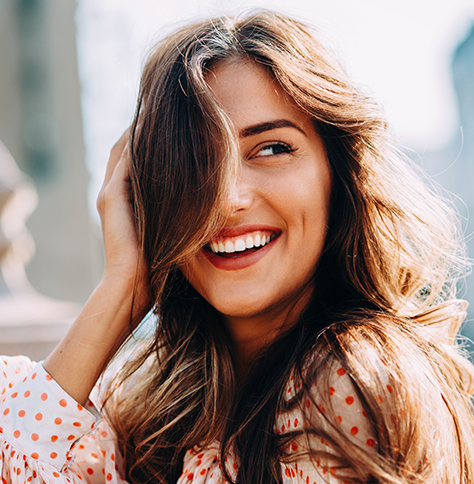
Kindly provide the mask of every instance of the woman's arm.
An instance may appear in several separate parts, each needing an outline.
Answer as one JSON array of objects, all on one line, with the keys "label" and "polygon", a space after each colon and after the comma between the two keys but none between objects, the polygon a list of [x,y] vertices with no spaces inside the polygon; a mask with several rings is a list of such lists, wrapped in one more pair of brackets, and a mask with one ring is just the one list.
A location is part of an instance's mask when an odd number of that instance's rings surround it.
[{"label": "woman's arm", "polygon": [[104,182],[98,198],[97,204],[101,219],[106,259],[104,274],[101,281],[85,305],[79,316],[67,334],[43,364],[45,368],[61,387],[79,403],[84,404],[98,378],[110,359],[132,330],[146,314],[150,307],[146,267],[140,255],[129,195],[129,166],[128,129],[112,149],[108,163]]}]

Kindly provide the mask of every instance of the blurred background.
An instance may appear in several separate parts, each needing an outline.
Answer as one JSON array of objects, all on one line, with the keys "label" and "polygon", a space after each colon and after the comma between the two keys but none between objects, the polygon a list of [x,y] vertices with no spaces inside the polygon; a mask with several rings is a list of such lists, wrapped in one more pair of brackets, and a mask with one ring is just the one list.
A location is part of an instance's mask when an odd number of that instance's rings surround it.
[{"label": "blurred background", "polygon": [[[103,259],[95,200],[100,187],[110,148],[132,120],[142,62],[156,41],[180,25],[194,19],[241,12],[257,7],[273,8],[311,24],[340,56],[352,77],[382,103],[404,151],[448,191],[462,216],[471,258],[474,254],[474,222],[469,214],[474,212],[474,0],[330,0],[274,0],[270,1],[230,0],[4,0],[0,1],[0,142],[0,274],[0,354],[25,353],[36,359],[44,358],[67,328],[101,276]],[[474,340],[474,275],[461,287],[461,295],[473,304],[462,332]]]}]

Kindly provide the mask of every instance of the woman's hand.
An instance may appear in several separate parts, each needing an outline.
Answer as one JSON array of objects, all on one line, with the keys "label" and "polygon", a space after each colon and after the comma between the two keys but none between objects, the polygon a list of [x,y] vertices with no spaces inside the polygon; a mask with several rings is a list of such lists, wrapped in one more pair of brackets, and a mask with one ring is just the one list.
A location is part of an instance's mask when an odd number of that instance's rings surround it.
[{"label": "woman's hand", "polygon": [[104,181],[97,200],[97,206],[101,220],[106,260],[103,282],[113,286],[122,283],[135,295],[134,306],[134,313],[143,316],[149,308],[148,273],[142,252],[140,252],[130,197],[130,180],[129,176],[130,162],[130,152],[128,144],[129,130],[126,130],[111,150]]},{"label": "woman's hand", "polygon": [[106,257],[106,263],[103,278],[89,299],[78,317],[67,334],[44,363],[45,368],[64,390],[80,403],[84,404],[102,371],[122,343],[151,307],[148,286],[148,276],[146,266],[140,252],[130,201],[129,184],[129,169],[130,155],[127,143],[128,129],[112,149],[107,167],[105,178],[97,203],[101,219]]}]

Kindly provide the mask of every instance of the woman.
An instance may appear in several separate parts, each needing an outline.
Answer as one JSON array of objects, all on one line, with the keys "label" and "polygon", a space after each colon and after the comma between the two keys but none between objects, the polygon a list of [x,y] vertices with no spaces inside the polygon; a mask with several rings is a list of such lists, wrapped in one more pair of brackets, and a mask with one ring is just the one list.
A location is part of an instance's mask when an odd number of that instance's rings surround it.
[{"label": "woman", "polygon": [[[152,53],[144,69],[137,112],[130,134],[125,134],[112,151],[99,201],[107,259],[104,277],[73,327],[42,367],[22,358],[4,359],[2,482],[68,482],[257,483],[471,483],[474,477],[474,428],[470,402],[473,371],[453,342],[464,313],[464,304],[455,299],[455,285],[465,266],[456,223],[449,208],[423,185],[414,169],[392,148],[387,127],[376,105],[349,82],[337,62],[300,23],[269,11],[234,20],[220,18],[188,26],[165,39]],[[157,320],[154,337],[128,336],[151,307]],[[126,338],[130,342],[109,367],[99,386],[97,380]],[[107,418],[96,423],[97,411],[87,398],[95,385],[91,399],[104,409]]]}]

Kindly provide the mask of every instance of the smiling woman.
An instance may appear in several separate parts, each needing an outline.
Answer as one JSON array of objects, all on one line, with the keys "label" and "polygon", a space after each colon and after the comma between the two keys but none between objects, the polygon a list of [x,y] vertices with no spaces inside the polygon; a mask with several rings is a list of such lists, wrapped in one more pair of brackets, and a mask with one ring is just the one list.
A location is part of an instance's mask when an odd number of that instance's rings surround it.
[{"label": "smiling woman", "polygon": [[[218,18],[184,27],[158,45],[145,65],[137,111],[131,128],[112,150],[99,202],[107,260],[104,275],[69,334],[41,366],[19,357],[3,360],[4,398],[0,422],[3,482],[144,482],[213,484],[312,483],[470,484],[474,479],[474,421],[470,402],[474,371],[455,342],[456,332],[465,315],[463,302],[455,299],[456,282],[466,268],[455,215],[439,196],[431,193],[415,171],[393,148],[387,125],[376,104],[351,85],[340,65],[302,24],[267,11],[240,18]],[[131,332],[151,308],[156,318],[154,337]],[[102,408],[106,417],[98,422],[94,403]],[[95,383],[110,361],[100,384]]]}]

